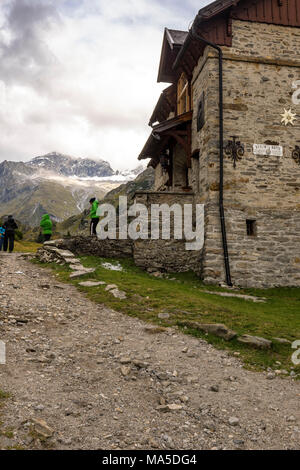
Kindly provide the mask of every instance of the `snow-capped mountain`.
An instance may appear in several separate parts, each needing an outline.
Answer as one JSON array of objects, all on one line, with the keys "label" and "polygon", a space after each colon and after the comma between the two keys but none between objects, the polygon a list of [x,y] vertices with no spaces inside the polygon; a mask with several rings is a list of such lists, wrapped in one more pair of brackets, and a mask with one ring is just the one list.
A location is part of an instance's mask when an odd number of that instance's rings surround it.
[{"label": "snow-capped mountain", "polygon": [[94,160],[87,158],[76,158],[61,154],[57,152],[52,152],[43,156],[38,156],[24,164],[35,169],[48,171],[63,176],[73,176],[86,178],[93,177],[108,177],[114,175],[114,172],[109,163],[103,160]]},{"label": "snow-capped mountain", "polygon": [[103,198],[105,194],[121,184],[133,180],[139,172],[143,171],[143,167],[126,171],[114,171],[108,162],[101,160],[95,160],[88,158],[75,158],[55,152],[52,152],[43,156],[38,156],[27,162],[17,162],[5,161],[0,164],[0,217],[5,215],[12,214],[22,223],[33,226],[38,224],[43,213],[48,212],[54,220],[60,221],[82,212],[88,206],[88,202],[91,197]]}]

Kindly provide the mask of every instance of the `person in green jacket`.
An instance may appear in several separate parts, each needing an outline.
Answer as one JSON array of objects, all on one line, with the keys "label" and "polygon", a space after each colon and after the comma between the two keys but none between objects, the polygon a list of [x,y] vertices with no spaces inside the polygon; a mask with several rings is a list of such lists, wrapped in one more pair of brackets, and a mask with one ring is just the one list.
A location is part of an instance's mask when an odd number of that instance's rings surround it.
[{"label": "person in green jacket", "polygon": [[48,241],[51,239],[52,231],[52,225],[53,225],[49,215],[48,214],[44,214],[42,218],[40,224],[41,229],[42,227],[42,232],[44,237],[44,241]]},{"label": "person in green jacket", "polygon": [[97,212],[99,204],[99,201],[95,198],[93,198],[89,201],[91,206],[90,214],[89,216],[91,220],[90,229],[90,234],[93,235],[97,235],[96,228],[99,222],[99,217],[97,216]]}]

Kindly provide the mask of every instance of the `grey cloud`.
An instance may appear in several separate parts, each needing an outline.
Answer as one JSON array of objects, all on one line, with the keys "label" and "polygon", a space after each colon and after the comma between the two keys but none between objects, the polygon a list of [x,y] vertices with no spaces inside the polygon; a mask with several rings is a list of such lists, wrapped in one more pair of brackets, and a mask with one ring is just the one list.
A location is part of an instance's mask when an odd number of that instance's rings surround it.
[{"label": "grey cloud", "polygon": [[42,88],[41,76],[46,69],[57,66],[57,61],[47,45],[42,38],[43,31],[48,30],[54,22],[60,21],[58,14],[52,4],[48,2],[38,2],[34,0],[14,0],[10,6],[7,13],[4,29],[9,32],[11,39],[7,42],[3,33],[0,42],[0,58],[1,62],[0,77],[6,84],[15,83],[20,83],[35,87]]},{"label": "grey cloud", "polygon": [[11,29],[18,34],[23,34],[27,32],[36,32],[40,27],[45,28],[49,28],[54,20],[58,21],[59,17],[57,11],[51,2],[43,0],[43,2],[35,0],[14,0],[12,3],[11,8],[8,14],[8,22]]}]

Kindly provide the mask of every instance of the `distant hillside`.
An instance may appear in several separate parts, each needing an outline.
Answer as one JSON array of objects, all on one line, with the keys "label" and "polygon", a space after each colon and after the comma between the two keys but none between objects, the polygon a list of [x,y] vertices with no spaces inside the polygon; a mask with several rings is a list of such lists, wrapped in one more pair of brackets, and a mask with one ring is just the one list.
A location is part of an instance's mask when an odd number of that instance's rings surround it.
[{"label": "distant hillside", "polygon": [[[147,191],[152,189],[154,184],[154,171],[152,168],[148,168],[140,174],[132,181],[121,185],[107,193],[102,200],[102,202],[113,204],[113,205],[118,208],[119,196],[127,196],[129,205],[133,203],[134,195],[136,191]],[[89,221],[89,210],[85,210],[82,214],[71,217],[61,223],[57,224],[57,232],[63,235],[71,234],[72,235],[80,233],[88,233]]]},{"label": "distant hillside", "polygon": [[17,162],[5,161],[0,164],[0,217],[11,214],[24,224],[32,227],[38,226],[42,215],[48,211],[53,221],[60,222],[72,216],[80,214],[88,205],[89,199],[94,196],[101,200],[106,193],[119,186],[121,182],[135,178],[135,171],[115,172],[111,167],[109,163],[103,160],[78,159],[55,152],[46,155],[37,157],[27,162]]}]

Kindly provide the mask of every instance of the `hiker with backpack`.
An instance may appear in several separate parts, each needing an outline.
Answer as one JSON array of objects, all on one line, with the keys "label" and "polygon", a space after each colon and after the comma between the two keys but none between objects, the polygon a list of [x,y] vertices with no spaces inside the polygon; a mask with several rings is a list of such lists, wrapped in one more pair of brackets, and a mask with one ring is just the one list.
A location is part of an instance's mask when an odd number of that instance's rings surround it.
[{"label": "hiker with backpack", "polygon": [[19,228],[15,221],[12,215],[9,215],[7,221],[2,225],[5,230],[4,240],[3,245],[3,251],[7,252],[7,249],[9,249],[9,252],[12,253],[14,249],[15,234],[15,230]]},{"label": "hiker with backpack", "polygon": [[99,222],[99,217],[97,214],[98,207],[99,205],[99,201],[95,198],[93,198],[89,201],[91,206],[90,214],[89,216],[91,220],[90,229],[90,233],[93,237],[93,235],[97,235],[96,229]]},{"label": "hiker with backpack", "polygon": [[53,224],[48,214],[44,214],[42,218],[40,224],[41,229],[42,227],[42,232],[44,240],[44,242],[48,241],[51,239],[52,233],[52,228]]}]

